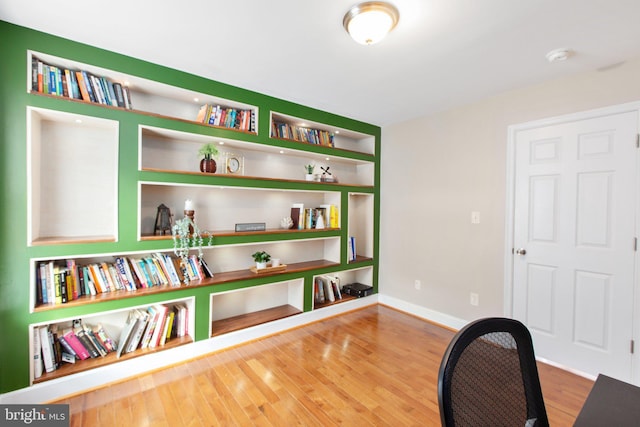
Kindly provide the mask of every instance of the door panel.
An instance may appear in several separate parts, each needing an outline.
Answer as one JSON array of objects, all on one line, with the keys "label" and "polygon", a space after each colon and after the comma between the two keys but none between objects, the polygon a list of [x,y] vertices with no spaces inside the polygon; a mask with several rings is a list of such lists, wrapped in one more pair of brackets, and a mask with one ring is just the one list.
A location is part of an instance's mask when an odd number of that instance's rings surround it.
[{"label": "door panel", "polygon": [[633,246],[635,231],[636,156],[635,140],[638,129],[637,111],[519,131],[515,140],[515,175],[514,246],[527,250],[524,255],[514,254],[513,315],[530,327],[538,356],[593,375],[604,373],[627,381],[631,381],[631,357],[629,346],[632,335],[635,252]]}]

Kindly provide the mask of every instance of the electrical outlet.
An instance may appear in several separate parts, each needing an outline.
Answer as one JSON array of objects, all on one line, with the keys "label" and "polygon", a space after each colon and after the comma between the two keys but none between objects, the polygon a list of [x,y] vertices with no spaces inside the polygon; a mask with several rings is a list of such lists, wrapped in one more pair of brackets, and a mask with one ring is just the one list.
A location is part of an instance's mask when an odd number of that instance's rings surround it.
[{"label": "electrical outlet", "polygon": [[421,281],[417,279],[414,282],[414,286],[416,290],[420,290],[421,288]]},{"label": "electrical outlet", "polygon": [[480,222],[480,212],[476,211],[472,211],[471,214],[471,223],[474,224],[479,224]]},{"label": "electrical outlet", "polygon": [[470,293],[470,304],[474,306],[478,306],[479,304],[479,295],[476,293],[472,293],[474,292]]}]

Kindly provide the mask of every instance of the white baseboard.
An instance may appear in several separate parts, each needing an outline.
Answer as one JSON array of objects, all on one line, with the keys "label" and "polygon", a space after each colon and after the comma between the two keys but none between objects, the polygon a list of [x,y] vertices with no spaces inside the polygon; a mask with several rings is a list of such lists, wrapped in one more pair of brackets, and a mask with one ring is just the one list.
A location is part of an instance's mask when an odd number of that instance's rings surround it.
[{"label": "white baseboard", "polygon": [[0,404],[38,404],[60,399],[65,396],[76,394],[161,368],[180,363],[217,351],[288,330],[297,327],[371,305],[377,304],[379,295],[372,295],[319,309],[237,331],[152,354],[147,355],[38,384],[0,395]]},{"label": "white baseboard", "polygon": [[424,319],[429,321],[449,328],[457,331],[458,330],[468,323],[468,321],[439,312],[402,300],[392,297],[380,294],[378,298],[378,302],[396,309]]}]

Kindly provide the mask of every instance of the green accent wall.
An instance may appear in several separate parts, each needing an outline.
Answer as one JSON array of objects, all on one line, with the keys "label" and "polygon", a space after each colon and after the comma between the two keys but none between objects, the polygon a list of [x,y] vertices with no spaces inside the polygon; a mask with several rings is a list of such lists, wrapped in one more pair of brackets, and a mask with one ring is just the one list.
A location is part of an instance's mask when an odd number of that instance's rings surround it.
[{"label": "green accent wall", "polygon": [[[380,154],[380,127],[203,78],[187,73],[0,21],[0,40],[3,40],[0,67],[0,166],[2,188],[0,195],[0,221],[2,229],[0,248],[0,323],[3,333],[0,349],[0,392],[4,393],[29,386],[29,324],[52,321],[59,318],[80,317],[94,312],[118,309],[133,305],[159,303],[165,300],[193,296],[196,300],[196,340],[207,339],[208,313],[201,309],[212,291],[210,287],[184,288],[173,291],[168,297],[166,293],[134,297],[125,301],[111,301],[30,313],[30,258],[167,249],[173,244],[166,241],[136,241],[137,181],[144,179],[137,167],[138,125],[167,126],[166,119],[122,110],[28,94],[27,50],[32,50],[152,80],[257,106],[260,113],[258,135],[246,135],[243,139],[250,142],[269,144],[270,119],[269,110],[364,133],[375,136],[375,154]],[[110,243],[92,243],[29,247],[27,243],[27,140],[26,107],[31,106],[118,120],[120,136],[119,157],[118,231],[119,241]],[[363,265],[373,267],[373,285],[377,293],[378,255],[380,160],[376,156],[375,165],[374,201],[374,259]],[[294,275],[284,274],[279,280],[303,276],[305,283],[304,311],[312,309],[311,291],[313,275],[350,268],[345,261],[347,252],[343,249],[341,267]],[[178,122],[170,124],[172,129],[195,133],[207,132],[211,135],[225,137],[232,132],[221,129],[208,130],[197,124]],[[217,285],[216,290],[226,290],[269,283],[269,278],[258,277],[239,283]],[[175,178],[183,182],[195,184],[204,182],[201,176]],[[286,189],[308,188],[302,183],[287,183]],[[314,146],[308,150],[330,153],[330,148]],[[339,233],[344,243],[348,235],[344,226]],[[228,185],[246,185],[247,180],[235,182],[231,178]],[[368,157],[358,153],[353,153],[354,160]],[[228,242],[243,243],[242,239],[227,238]],[[282,146],[293,148],[293,143],[283,141]],[[343,199],[349,186],[343,186]],[[69,188],[69,197],[77,196]],[[326,186],[328,192],[336,188]],[[275,237],[284,240],[292,237]],[[319,185],[316,189],[326,189]]]}]

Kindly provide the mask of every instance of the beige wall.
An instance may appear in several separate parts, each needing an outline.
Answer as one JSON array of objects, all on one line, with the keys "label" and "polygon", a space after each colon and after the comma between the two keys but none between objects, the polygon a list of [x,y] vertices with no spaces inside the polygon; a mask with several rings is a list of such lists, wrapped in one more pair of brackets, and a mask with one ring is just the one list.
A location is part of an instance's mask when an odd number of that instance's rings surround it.
[{"label": "beige wall", "polygon": [[[403,300],[427,309],[465,320],[491,315],[503,315],[505,243],[507,126],[534,120],[640,100],[640,58],[607,71],[589,72],[510,92],[467,106],[383,128],[381,185],[380,294]],[[470,306],[469,292],[479,293],[479,307]],[[471,211],[480,211],[480,225],[471,225]],[[413,283],[417,279],[421,281],[422,289],[416,290]]]}]

